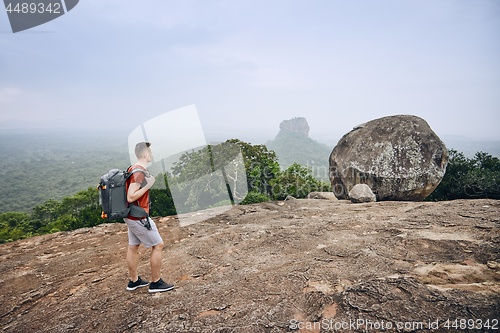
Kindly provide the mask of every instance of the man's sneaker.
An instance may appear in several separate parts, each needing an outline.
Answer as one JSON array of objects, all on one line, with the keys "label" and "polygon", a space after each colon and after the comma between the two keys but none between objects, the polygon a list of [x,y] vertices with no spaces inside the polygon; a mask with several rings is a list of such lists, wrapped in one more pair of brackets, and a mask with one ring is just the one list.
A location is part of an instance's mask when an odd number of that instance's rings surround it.
[{"label": "man's sneaker", "polygon": [[134,282],[133,283],[130,279],[128,285],[126,289],[130,291],[137,289],[137,288],[146,286],[150,283],[147,281],[143,280],[139,277],[138,276],[138,280]]},{"label": "man's sneaker", "polygon": [[162,292],[172,290],[174,287],[175,286],[167,283],[165,283],[161,278],[156,282],[151,282],[149,286],[149,292],[153,293],[156,292]]}]

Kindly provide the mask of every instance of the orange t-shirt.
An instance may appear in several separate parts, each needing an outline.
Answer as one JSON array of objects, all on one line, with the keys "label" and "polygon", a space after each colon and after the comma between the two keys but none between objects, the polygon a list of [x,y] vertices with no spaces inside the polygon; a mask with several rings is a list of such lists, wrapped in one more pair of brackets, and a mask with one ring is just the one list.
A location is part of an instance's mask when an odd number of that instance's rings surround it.
[{"label": "orange t-shirt", "polygon": [[[145,181],[145,174],[142,172],[134,172],[127,180],[127,190],[128,192],[128,188],[131,183],[137,183],[141,184],[141,188]],[[137,204],[141,207],[149,214],[149,206],[150,198],[149,193],[149,189],[146,193],[135,202],[130,204]],[[128,170],[129,173],[133,170],[138,168],[144,170],[147,174],[147,170],[143,167],[139,165],[132,165]],[[131,219],[136,220],[140,220],[140,218],[134,217],[129,215],[128,218]]]}]

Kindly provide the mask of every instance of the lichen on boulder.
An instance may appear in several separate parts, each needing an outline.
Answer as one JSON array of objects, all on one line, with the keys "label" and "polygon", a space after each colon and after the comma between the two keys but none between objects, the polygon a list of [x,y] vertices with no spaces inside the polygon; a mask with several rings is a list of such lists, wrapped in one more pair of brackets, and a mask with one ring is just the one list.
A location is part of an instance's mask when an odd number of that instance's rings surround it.
[{"label": "lichen on boulder", "polygon": [[342,137],[332,152],[329,159],[330,177],[334,193],[338,199],[347,199],[349,192],[355,184],[367,184],[376,196],[377,200],[400,200],[421,201],[431,194],[441,181],[445,173],[448,157],[448,152],[444,143],[432,130],[424,119],[410,115],[397,115],[376,119],[358,126]]}]

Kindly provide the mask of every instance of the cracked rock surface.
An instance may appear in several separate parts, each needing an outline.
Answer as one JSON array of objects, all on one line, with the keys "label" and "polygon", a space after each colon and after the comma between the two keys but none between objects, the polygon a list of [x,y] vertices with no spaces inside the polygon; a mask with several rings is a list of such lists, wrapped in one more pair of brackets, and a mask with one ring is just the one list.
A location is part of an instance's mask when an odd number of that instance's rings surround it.
[{"label": "cracked rock surface", "polygon": [[[498,320],[500,309],[500,202],[493,200],[460,200],[444,202],[399,202],[389,201],[355,204],[345,201],[304,199],[239,206],[202,222],[181,227],[176,217],[154,218],[165,241],[162,270],[164,279],[177,285],[172,292],[149,294],[146,287],[130,292],[125,290],[128,279],[126,266],[127,230],[125,224],[105,224],[92,228],[41,236],[0,245],[0,329],[4,332],[315,332],[362,332],[377,331],[375,325],[384,325],[386,332],[405,332],[424,331],[436,323],[443,329],[446,319]],[[140,247],[139,275],[149,280],[149,250]],[[474,331],[489,331],[484,327]]]}]

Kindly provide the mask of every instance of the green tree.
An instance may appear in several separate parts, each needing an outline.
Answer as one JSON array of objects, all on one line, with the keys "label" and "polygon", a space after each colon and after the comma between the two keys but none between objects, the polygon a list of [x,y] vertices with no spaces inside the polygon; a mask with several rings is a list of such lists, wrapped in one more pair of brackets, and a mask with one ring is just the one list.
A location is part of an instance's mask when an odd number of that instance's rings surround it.
[{"label": "green tree", "polygon": [[[157,176],[157,180],[153,187],[150,191],[151,209],[150,216],[164,216],[175,215],[176,211],[173,200],[171,192],[169,186],[169,182],[172,177],[166,173],[161,173]],[[162,180],[163,182],[159,181]]]},{"label": "green tree", "polygon": [[238,169],[230,165],[235,163],[231,147],[224,144],[219,145],[209,145],[199,150],[186,153],[182,155],[172,168],[173,177],[168,182],[171,193],[175,197],[177,213],[185,213],[216,206],[227,203],[228,196],[232,198],[233,194],[237,196],[241,189],[235,187],[232,192],[229,181],[235,177],[229,173],[234,169],[236,173]]},{"label": "green tree", "polygon": [[273,190],[273,198],[280,200],[284,199],[288,196],[292,196],[296,198],[305,198],[310,192],[317,191],[331,191],[331,185],[326,182],[320,181],[313,177],[311,168],[305,167],[295,163],[289,167],[278,175],[275,179],[272,180]]},{"label": "green tree", "polygon": [[60,202],[49,201],[45,204],[34,208],[33,221],[42,221],[43,227],[38,229],[43,232],[52,232],[73,230],[84,227],[91,227],[105,222],[101,217],[101,208],[99,204],[99,193],[95,188],[91,187],[86,190],[79,192],[73,196],[65,198]]},{"label": "green tree", "polygon": [[[183,154],[172,168],[173,179],[169,179],[171,190],[176,193],[176,197],[179,201],[178,206],[185,205],[185,209],[198,209],[223,203],[227,205],[227,197],[229,193],[231,201],[241,201],[248,192],[256,192],[270,197],[272,191],[270,182],[280,171],[276,155],[273,151],[269,151],[265,145],[252,145],[234,138],[218,145],[210,145],[200,150]],[[241,181],[244,175],[247,183]],[[244,166],[240,165],[242,159]]]},{"label": "green tree", "polygon": [[14,241],[23,238],[28,237],[32,235],[32,233],[27,222],[30,216],[29,214],[20,212],[8,212],[4,213],[0,213],[0,243],[4,243],[10,241]]},{"label": "green tree", "polygon": [[471,159],[465,157],[463,153],[450,149],[449,156],[450,156],[445,174],[441,182],[436,189],[428,198],[428,200],[446,200],[459,199],[482,198],[489,198],[500,199],[500,159],[483,152],[479,152]]},{"label": "green tree", "polygon": [[60,210],[61,203],[53,199],[49,199],[44,203],[33,208],[33,213],[31,214],[30,223],[32,230],[35,232],[46,227],[50,223],[58,218]]},{"label": "green tree", "polygon": [[280,172],[280,168],[276,154],[274,151],[270,150],[264,145],[254,145],[235,139],[227,140],[228,143],[237,145],[241,150],[245,166],[247,181],[248,192],[256,192],[264,194],[271,198],[272,195],[272,189],[271,180],[277,176]]}]

